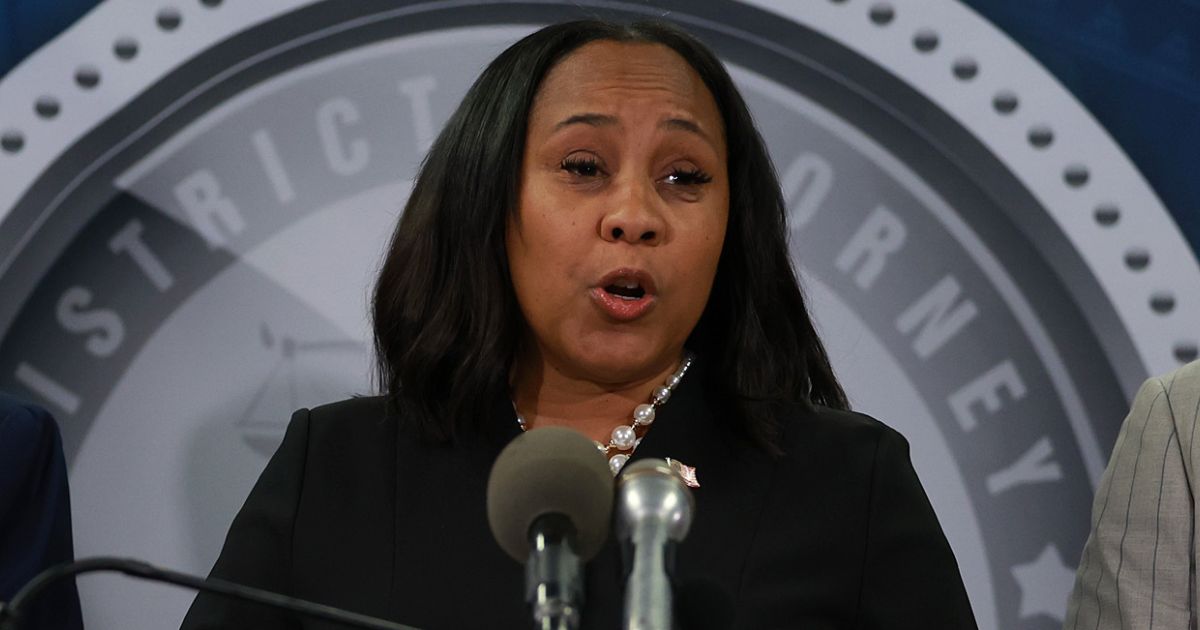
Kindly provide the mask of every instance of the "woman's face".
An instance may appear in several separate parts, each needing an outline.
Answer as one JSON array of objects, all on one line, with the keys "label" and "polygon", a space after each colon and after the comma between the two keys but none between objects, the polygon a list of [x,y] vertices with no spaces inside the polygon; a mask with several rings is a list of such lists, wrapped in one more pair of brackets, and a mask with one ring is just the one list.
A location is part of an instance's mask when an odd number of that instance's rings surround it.
[{"label": "woman's face", "polygon": [[724,129],[715,101],[699,76],[681,56],[663,45],[601,41],[584,45],[558,63],[545,77],[530,112],[517,211],[507,222],[506,239],[510,269],[519,305],[529,326],[526,353],[534,351],[565,376],[614,385],[649,378],[671,368],[706,306],[721,252],[728,216],[729,196]]}]

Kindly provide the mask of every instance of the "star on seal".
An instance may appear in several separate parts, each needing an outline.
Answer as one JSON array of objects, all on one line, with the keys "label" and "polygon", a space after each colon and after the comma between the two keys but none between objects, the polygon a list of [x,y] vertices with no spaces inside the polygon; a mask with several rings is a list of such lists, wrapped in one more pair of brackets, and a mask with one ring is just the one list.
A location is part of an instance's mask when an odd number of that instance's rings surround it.
[{"label": "star on seal", "polygon": [[1051,544],[1046,546],[1040,555],[1032,562],[1014,566],[1011,571],[1021,590],[1020,617],[1025,618],[1040,614],[1048,615],[1060,623],[1065,620],[1067,600],[1074,583],[1076,571],[1065,565],[1055,545]]}]

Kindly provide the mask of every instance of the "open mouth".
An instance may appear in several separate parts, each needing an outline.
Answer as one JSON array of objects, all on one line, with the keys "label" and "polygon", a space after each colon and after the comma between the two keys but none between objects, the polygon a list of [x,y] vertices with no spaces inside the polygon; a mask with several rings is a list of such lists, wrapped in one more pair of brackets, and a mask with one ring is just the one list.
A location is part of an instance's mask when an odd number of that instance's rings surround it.
[{"label": "open mouth", "polygon": [[644,316],[652,310],[658,299],[655,281],[651,274],[643,270],[627,267],[614,270],[602,277],[593,285],[589,292],[594,302],[609,319],[618,322],[631,322]]},{"label": "open mouth", "polygon": [[637,280],[629,280],[621,279],[603,287],[604,291],[620,299],[632,301],[638,300],[645,296],[646,292]]},{"label": "open mouth", "polygon": [[617,322],[632,322],[644,316],[652,310],[659,298],[654,277],[646,271],[630,267],[624,267],[612,271],[600,278],[589,290],[590,297],[609,320]]}]

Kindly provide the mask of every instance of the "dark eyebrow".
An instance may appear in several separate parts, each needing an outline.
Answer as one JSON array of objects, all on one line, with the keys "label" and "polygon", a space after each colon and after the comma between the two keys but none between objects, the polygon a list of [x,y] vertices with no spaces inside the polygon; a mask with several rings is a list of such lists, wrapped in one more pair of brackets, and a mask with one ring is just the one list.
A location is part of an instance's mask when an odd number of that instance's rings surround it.
[{"label": "dark eyebrow", "polygon": [[712,144],[712,139],[700,128],[698,124],[691,120],[676,118],[670,118],[662,121],[659,125],[662,128],[680,130],[690,132],[699,135],[705,140]]},{"label": "dark eyebrow", "polygon": [[565,127],[575,124],[584,124],[596,127],[614,125],[618,122],[615,116],[593,113],[583,113],[570,116],[556,124],[554,130],[555,132]]},{"label": "dark eyebrow", "polygon": [[[575,124],[583,124],[595,127],[610,126],[618,123],[618,119],[610,115],[595,113],[583,113],[573,115],[561,121],[555,125],[554,132]],[[712,138],[692,120],[679,118],[666,118],[659,123],[660,128],[685,131],[698,135],[712,146],[716,146]]]}]

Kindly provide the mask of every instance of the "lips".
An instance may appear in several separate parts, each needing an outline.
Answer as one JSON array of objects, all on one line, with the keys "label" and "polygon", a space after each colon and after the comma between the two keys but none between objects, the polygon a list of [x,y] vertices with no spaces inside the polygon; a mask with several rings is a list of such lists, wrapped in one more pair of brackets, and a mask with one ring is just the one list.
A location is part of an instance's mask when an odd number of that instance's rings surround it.
[{"label": "lips", "polygon": [[628,268],[621,268],[605,274],[591,289],[590,294],[594,302],[604,314],[614,320],[624,322],[635,320],[645,315],[655,304],[657,290],[652,276],[643,270]]}]

